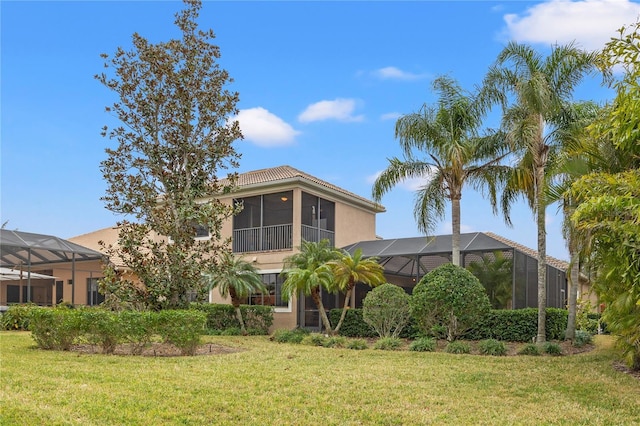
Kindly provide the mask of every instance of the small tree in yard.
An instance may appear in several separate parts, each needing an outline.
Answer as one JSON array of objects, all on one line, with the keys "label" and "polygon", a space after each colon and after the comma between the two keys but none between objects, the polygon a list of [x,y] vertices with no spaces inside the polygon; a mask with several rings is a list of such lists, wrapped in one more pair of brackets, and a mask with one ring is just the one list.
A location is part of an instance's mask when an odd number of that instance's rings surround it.
[{"label": "small tree in yard", "polygon": [[[177,14],[175,23],[182,34],[181,38],[153,44],[136,33],[132,36],[133,48],[129,52],[119,47],[111,58],[104,53],[105,67],[115,75],[99,74],[95,78],[118,95],[119,100],[106,109],[120,121],[121,125],[110,129],[103,127],[103,135],[117,141],[117,147],[105,149],[109,157],[101,163],[101,170],[107,183],[107,191],[103,199],[108,209],[130,218],[121,222],[117,247],[108,247],[109,254],[118,256],[141,282],[140,291],[128,292],[140,299],[134,302],[156,309],[187,306],[191,294],[205,295],[207,283],[202,278],[201,271],[213,271],[216,266],[216,253],[223,251],[227,242],[221,239],[222,222],[233,213],[233,208],[210,196],[231,191],[236,181],[236,173],[229,173],[224,185],[218,179],[218,170],[238,167],[239,155],[231,144],[242,136],[237,122],[229,120],[237,111],[238,94],[224,89],[231,80],[227,72],[219,67],[216,61],[220,56],[219,47],[209,42],[215,37],[213,32],[199,30],[196,21],[202,3],[197,0],[185,0],[186,8]],[[116,288],[131,285],[120,281],[118,276],[112,273],[102,287]],[[199,226],[209,231],[210,239],[194,239]]]},{"label": "small tree in yard", "polygon": [[471,328],[488,314],[491,308],[489,300],[484,288],[478,279],[466,269],[450,264],[445,264],[431,271],[415,286],[411,300],[411,307],[412,315],[421,331],[428,335],[434,326],[440,326],[446,328],[448,341],[455,340]]},{"label": "small tree in yard", "polygon": [[245,324],[240,307],[240,299],[246,297],[250,294],[256,292],[265,292],[266,288],[264,285],[256,267],[252,264],[226,251],[221,257],[219,271],[213,274],[205,274],[209,282],[209,290],[217,287],[222,297],[230,297],[233,306],[243,334],[247,334]]},{"label": "small tree in yard", "polygon": [[363,302],[363,320],[372,327],[381,338],[397,338],[409,321],[410,317],[410,296],[400,287],[392,284],[386,283],[375,288],[367,294]]}]

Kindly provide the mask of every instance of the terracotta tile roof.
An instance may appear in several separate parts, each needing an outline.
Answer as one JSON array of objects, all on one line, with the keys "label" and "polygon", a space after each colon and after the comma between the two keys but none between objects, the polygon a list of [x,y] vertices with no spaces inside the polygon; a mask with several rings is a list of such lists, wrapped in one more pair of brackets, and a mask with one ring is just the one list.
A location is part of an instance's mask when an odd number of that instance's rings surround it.
[{"label": "terracotta tile roof", "polygon": [[[537,259],[537,251],[493,233],[491,232],[482,232],[486,235],[492,238],[516,249],[536,259]],[[563,271],[567,271],[569,267],[569,263],[553,257],[547,255],[546,258],[547,264]]]},{"label": "terracotta tile roof", "polygon": [[300,181],[305,182],[314,186],[319,186],[341,195],[346,198],[366,205],[370,208],[378,212],[385,211],[383,206],[379,204],[332,184],[313,176],[287,165],[262,169],[239,174],[237,184],[240,190],[244,188],[256,185],[284,183],[292,181]]}]

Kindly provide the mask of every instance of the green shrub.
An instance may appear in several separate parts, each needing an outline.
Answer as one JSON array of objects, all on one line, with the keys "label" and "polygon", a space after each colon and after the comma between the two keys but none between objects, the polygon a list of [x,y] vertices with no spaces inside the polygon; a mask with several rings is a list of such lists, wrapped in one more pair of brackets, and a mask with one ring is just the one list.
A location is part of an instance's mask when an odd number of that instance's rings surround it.
[{"label": "green shrub", "polygon": [[526,343],[518,352],[519,355],[527,355],[536,356],[540,355],[540,351],[538,345],[537,345],[533,343]]},{"label": "green shrub", "polygon": [[487,340],[480,341],[478,345],[480,353],[484,355],[497,356],[502,356],[506,355],[507,351],[506,345],[502,342],[494,339],[487,339]]},{"label": "green shrub", "polygon": [[374,349],[381,350],[399,350],[401,347],[403,342],[401,339],[393,337],[383,337],[378,339],[374,345]]},{"label": "green shrub", "polygon": [[[339,331],[340,335],[348,337],[375,337],[377,335],[374,329],[363,320],[363,309],[347,309],[345,319]],[[342,309],[332,309],[329,313],[330,324],[337,324],[342,313]]]},{"label": "green shrub", "polygon": [[543,345],[543,351],[547,354],[551,355],[556,356],[562,355],[562,350],[560,346],[556,343],[550,342],[545,342]]},{"label": "green shrub", "polygon": [[322,334],[318,333],[311,333],[303,337],[301,342],[302,344],[314,346],[325,346],[326,344],[326,340],[329,339]]},{"label": "green shrub", "polygon": [[23,330],[21,331],[29,330],[29,316],[33,308],[37,306],[37,305],[29,303],[30,304],[11,305],[1,316],[1,327],[5,330]]},{"label": "green shrub", "polygon": [[467,342],[459,341],[453,341],[448,343],[445,349],[446,353],[459,354],[469,354],[470,352],[470,346]]},{"label": "green shrub", "polygon": [[409,351],[428,352],[434,352],[437,346],[437,342],[435,339],[428,337],[422,337],[424,338],[419,338],[413,341],[409,346]]},{"label": "green shrub", "polygon": [[156,331],[161,337],[164,342],[170,343],[178,347],[183,355],[193,355],[200,343],[201,335],[205,327],[207,317],[205,313],[197,310],[164,310],[157,313]]},{"label": "green shrub", "polygon": [[220,335],[225,336],[238,336],[242,335],[242,331],[240,327],[231,327],[224,330],[220,331]]},{"label": "green shrub", "polygon": [[[192,303],[190,309],[201,311],[206,313],[206,328],[208,334],[222,334],[223,330],[239,328],[239,323],[233,306],[228,304]],[[255,334],[267,335],[269,327],[273,324],[273,308],[268,306],[246,305],[241,305],[240,309],[247,329],[254,329]]]},{"label": "green shrub", "polygon": [[132,311],[126,310],[119,312],[120,332],[120,336],[123,342],[128,343],[132,354],[137,355],[142,353],[145,348],[149,346],[156,329],[157,317],[157,313],[146,311]]},{"label": "green shrub", "polygon": [[573,346],[578,347],[582,347],[588,344],[591,344],[593,340],[591,333],[588,332],[583,330],[576,330],[573,342],[572,341]]},{"label": "green shrub", "polygon": [[32,336],[38,347],[44,349],[65,350],[69,350],[77,338],[81,336],[83,332],[80,312],[74,309],[62,308],[56,308],[38,307],[32,309],[29,316],[30,322],[29,326]]},{"label": "green shrub", "polygon": [[343,336],[333,336],[326,338],[324,341],[323,346],[329,348],[342,348],[346,347],[347,343],[347,338]]},{"label": "green shrub", "polygon": [[83,325],[82,327],[85,335],[89,343],[101,346],[102,353],[111,354],[115,351],[116,346],[121,339],[121,330],[120,317],[117,313],[101,308],[86,308],[79,311]]},{"label": "green shrub", "polygon": [[[477,322],[463,337],[469,340],[480,340],[492,338],[500,341],[519,342],[529,342],[537,335],[537,324],[538,312],[537,308],[523,308],[525,309],[507,310],[493,310],[489,312],[487,316]],[[547,308],[546,313],[546,334],[547,340],[559,340],[564,338],[564,333],[566,329],[568,314],[566,310],[554,308]]]},{"label": "green shrub", "polygon": [[366,341],[363,339],[352,339],[347,342],[346,348],[348,349],[357,350],[364,350],[368,349],[368,345]]},{"label": "green shrub", "polygon": [[387,338],[389,337],[398,338],[403,329],[407,324],[410,318],[410,296],[401,287],[387,283],[379,286],[368,292],[363,302],[363,320],[372,327],[381,338]]},{"label": "green shrub", "polygon": [[302,342],[305,337],[310,333],[303,329],[288,330],[286,329],[278,329],[271,335],[270,340],[275,341],[279,343],[293,343],[297,344]]},{"label": "green shrub", "polygon": [[426,274],[415,287],[411,299],[411,312],[420,330],[426,335],[437,325],[446,327],[447,333],[447,340],[452,341],[460,337],[488,315],[491,307],[488,297],[484,288],[477,278],[466,269],[450,264],[445,264]]}]

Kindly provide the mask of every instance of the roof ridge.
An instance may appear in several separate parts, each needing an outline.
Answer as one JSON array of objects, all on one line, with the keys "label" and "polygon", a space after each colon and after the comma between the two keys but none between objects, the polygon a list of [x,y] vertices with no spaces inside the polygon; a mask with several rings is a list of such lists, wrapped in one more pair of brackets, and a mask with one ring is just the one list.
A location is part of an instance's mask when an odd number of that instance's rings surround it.
[{"label": "roof ridge", "polygon": [[[485,231],[487,232],[482,232],[486,235],[497,240],[522,251],[527,254],[531,255],[535,258],[537,258],[538,251],[521,244],[507,238],[501,236],[489,231]],[[549,255],[546,255],[547,263],[551,263],[553,267],[554,266],[558,267],[559,269],[564,268],[568,268],[569,264],[568,262],[562,260]]]}]

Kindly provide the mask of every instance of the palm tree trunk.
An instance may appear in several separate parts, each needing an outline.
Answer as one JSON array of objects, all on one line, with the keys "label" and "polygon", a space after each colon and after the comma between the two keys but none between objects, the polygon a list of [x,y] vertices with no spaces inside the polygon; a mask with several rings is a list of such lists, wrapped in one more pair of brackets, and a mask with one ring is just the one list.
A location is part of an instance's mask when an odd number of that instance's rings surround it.
[{"label": "palm tree trunk", "polygon": [[545,178],[545,173],[544,166],[536,166],[535,174],[536,206],[535,206],[537,218],[538,238],[538,329],[536,339],[537,344],[546,342],[546,222],[546,210],[544,186]]},{"label": "palm tree trunk", "polygon": [[324,327],[327,333],[332,333],[332,328],[328,318],[321,299],[320,295],[320,291],[319,287],[315,287],[311,292],[311,295],[319,311],[320,316]]},{"label": "palm tree trunk", "polygon": [[243,335],[246,335],[247,333],[241,311],[240,306],[239,300],[235,290],[232,286],[229,291],[230,296],[235,312],[237,318],[240,324],[241,331]]},{"label": "palm tree trunk", "polygon": [[460,251],[460,219],[461,221],[460,212],[460,197],[452,197],[451,201],[452,215],[452,263],[457,266],[461,266]]},{"label": "palm tree trunk", "polygon": [[346,291],[345,300],[343,307],[343,309],[339,322],[336,327],[334,331],[335,334],[338,334],[339,330],[345,319],[347,310],[349,305],[350,305],[350,301],[351,295],[354,285],[353,283],[350,283]]},{"label": "palm tree trunk", "polygon": [[571,269],[568,282],[569,282],[568,315],[567,329],[565,333],[565,339],[570,340],[575,339],[577,306],[577,296],[579,284],[579,257],[577,251],[573,246],[574,241],[570,241],[569,245],[571,249]]}]

